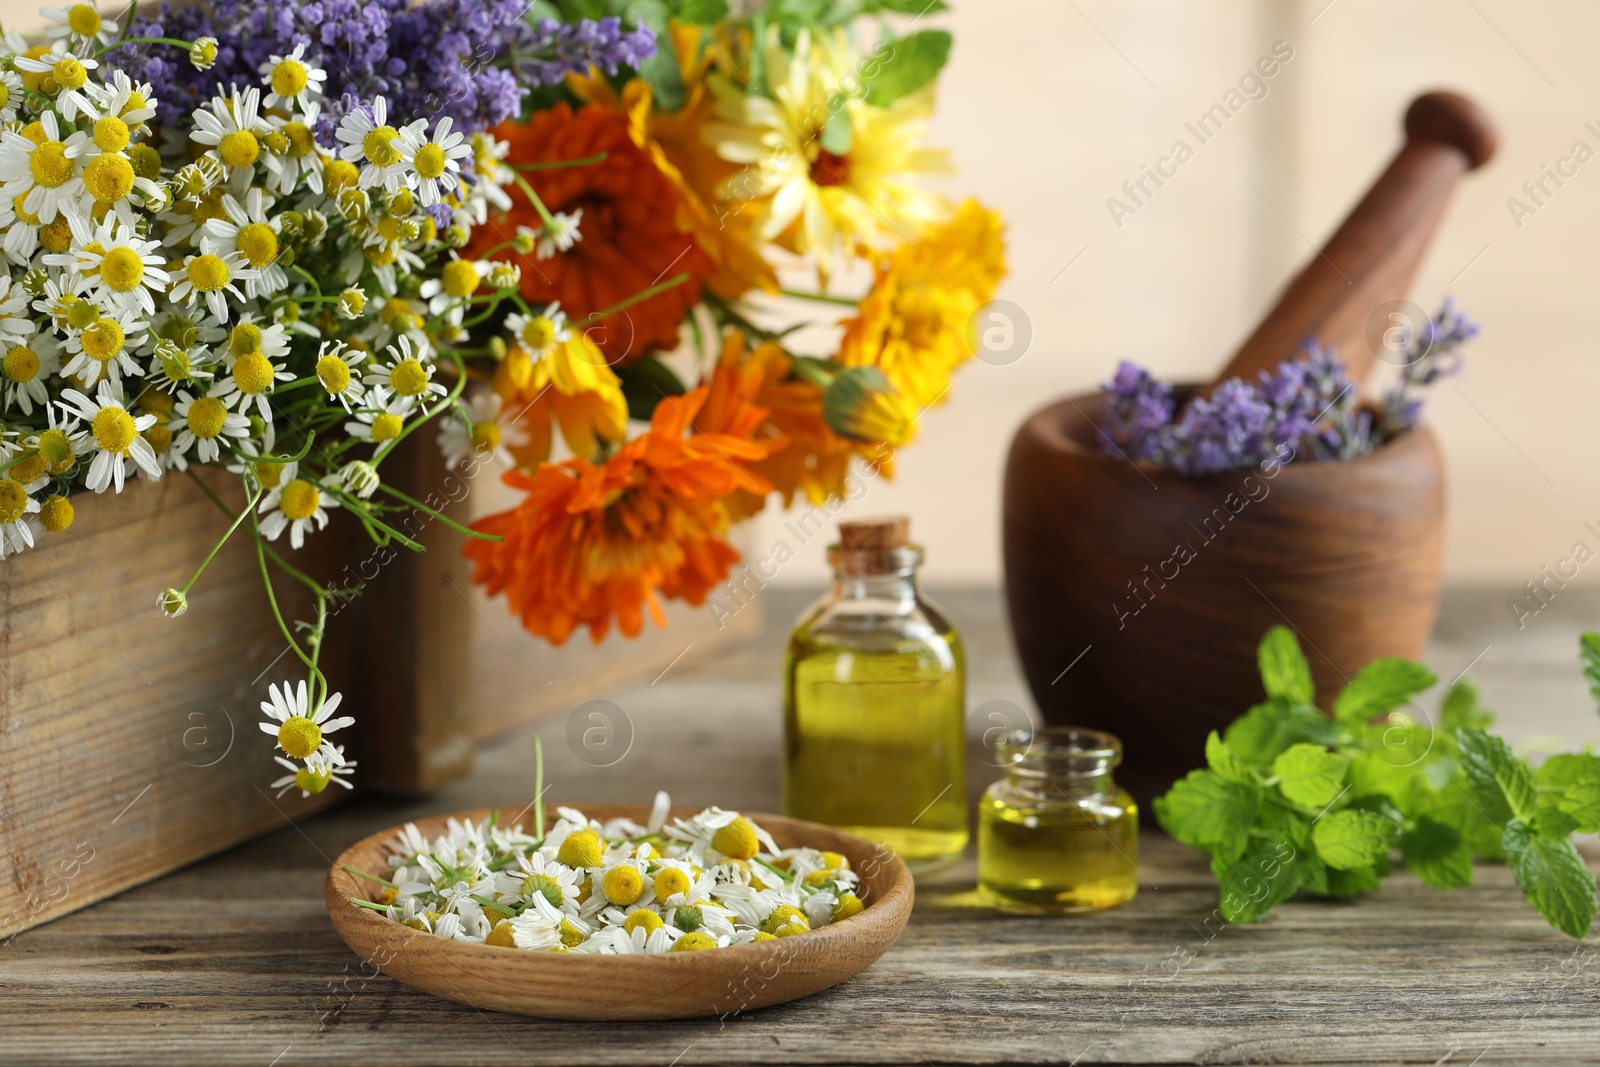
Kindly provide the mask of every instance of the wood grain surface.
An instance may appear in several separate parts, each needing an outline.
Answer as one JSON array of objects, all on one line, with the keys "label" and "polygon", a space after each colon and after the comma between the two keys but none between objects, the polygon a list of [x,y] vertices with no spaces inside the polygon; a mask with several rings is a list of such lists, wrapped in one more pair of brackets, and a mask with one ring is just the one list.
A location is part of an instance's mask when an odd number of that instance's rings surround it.
[{"label": "wood grain surface", "polygon": [[[1214,884],[1201,857],[1154,834],[1142,844],[1140,895],[1122,910],[1064,919],[1001,916],[970,904],[971,861],[920,887],[910,925],[888,954],[853,980],[799,1002],[727,1018],[646,1024],[556,1023],[479,1010],[416,992],[380,974],[342,945],[325,914],[321,886],[331,858],[365,835],[410,817],[503,801],[531,790],[527,733],[485,750],[473,772],[423,806],[358,801],[17,937],[0,951],[0,991],[5,1007],[0,1063],[303,1065],[307,1064],[466,1065],[1134,1063],[1504,1064],[1593,1062],[1600,1025],[1600,940],[1576,943],[1550,930],[1528,907],[1502,867],[1479,866],[1474,887],[1441,894],[1398,872],[1380,892],[1343,904],[1293,900],[1260,925],[1218,927]],[[679,803],[768,808],[777,802],[779,658],[787,622],[806,598],[776,594],[765,635],[694,670],[675,667],[656,683],[610,694],[630,728],[626,756],[599,768],[565,745],[560,721],[544,729],[552,794],[578,801],[646,801],[659,785]],[[1575,660],[1578,629],[1600,622],[1600,597],[1573,587],[1519,631],[1500,588],[1447,595],[1442,623],[1425,659],[1446,680],[1470,665],[1507,736],[1524,747],[1552,734],[1566,747],[1600,739],[1600,725]],[[1027,700],[993,591],[935,594],[967,638],[974,735],[1000,714],[1022,715]],[[975,748],[973,791],[997,773]],[[1126,736],[1130,749],[1153,740]]]}]

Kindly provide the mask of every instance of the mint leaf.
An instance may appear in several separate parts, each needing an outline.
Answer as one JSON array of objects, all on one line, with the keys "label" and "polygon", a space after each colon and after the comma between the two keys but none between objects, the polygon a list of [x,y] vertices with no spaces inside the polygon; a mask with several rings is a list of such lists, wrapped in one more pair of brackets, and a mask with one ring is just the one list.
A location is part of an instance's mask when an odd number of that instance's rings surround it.
[{"label": "mint leaf", "polygon": [[1382,749],[1360,752],[1352,757],[1349,779],[1352,798],[1379,796],[1385,798],[1402,814],[1413,815],[1432,799],[1432,788],[1423,774],[1421,761],[1410,755],[1408,746],[1397,753]]},{"label": "mint leaf", "polygon": [[1519,818],[1510,821],[1504,829],[1503,844],[1514,878],[1529,902],[1550,925],[1575,938],[1585,938],[1596,911],[1596,883],[1577,850],[1568,838],[1542,836],[1527,822]]},{"label": "mint leaf", "polygon": [[1471,786],[1463,774],[1447,783],[1419,814],[1449,825],[1458,831],[1474,856],[1500,861],[1504,859],[1501,847],[1501,824],[1490,821],[1481,808],[1473,799]]},{"label": "mint leaf", "polygon": [[1318,856],[1331,868],[1337,871],[1371,866],[1387,854],[1394,834],[1395,823],[1384,816],[1361,810],[1346,809],[1328,813],[1312,825],[1312,841]]},{"label": "mint leaf", "polygon": [[1525,762],[1514,755],[1504,740],[1478,729],[1469,728],[1458,731],[1457,737],[1461,755],[1461,762],[1470,783],[1472,798],[1488,820],[1504,824],[1509,818],[1531,816],[1535,806],[1536,796],[1532,771]]},{"label": "mint leaf", "polygon": [[1207,763],[1210,769],[1226,780],[1245,785],[1256,785],[1255,776],[1248,766],[1233,753],[1215,730],[1208,735],[1205,752]]},{"label": "mint leaf", "polygon": [[1600,633],[1584,632],[1580,637],[1580,660],[1594,700],[1600,704]]},{"label": "mint leaf", "polygon": [[1239,858],[1218,873],[1220,908],[1223,918],[1230,922],[1250,923],[1258,921],[1274,907],[1290,898],[1300,885],[1301,864],[1297,851],[1289,843],[1257,840]]},{"label": "mint leaf", "polygon": [[1350,760],[1313,743],[1298,743],[1287,749],[1274,760],[1272,771],[1278,779],[1277,787],[1284,797],[1297,804],[1311,808],[1319,809],[1333,802],[1343,790],[1345,776],[1350,766]]},{"label": "mint leaf", "polygon": [[1493,721],[1493,714],[1480,707],[1477,685],[1469,678],[1465,678],[1450,688],[1440,706],[1440,728],[1447,732],[1454,732],[1463,728],[1487,729]]},{"label": "mint leaf", "polygon": [[1600,830],[1600,756],[1586,753],[1557,755],[1549,758],[1534,771],[1536,787],[1543,798],[1554,803],[1559,809],[1575,818],[1579,832],[1591,833]]},{"label": "mint leaf", "polygon": [[1421,664],[1399,658],[1385,658],[1374,661],[1361,669],[1356,676],[1336,697],[1333,708],[1334,717],[1343,722],[1362,722],[1388,712],[1410,700],[1414,695],[1432,686],[1437,678]]},{"label": "mint leaf", "polygon": [[950,33],[940,30],[925,30],[883,43],[862,65],[867,102],[877,107],[886,107],[932,82],[948,60],[952,39]]},{"label": "mint leaf", "polygon": [[1335,898],[1347,898],[1378,889],[1381,885],[1381,879],[1387,871],[1374,866],[1365,866],[1348,870],[1330,869],[1327,873],[1327,887],[1322,895]]},{"label": "mint leaf", "polygon": [[1176,840],[1228,862],[1237,858],[1245,849],[1258,807],[1259,789],[1228,781],[1210,770],[1195,770],[1174,784],[1168,792],[1154,801],[1153,809],[1160,826]]},{"label": "mint leaf", "polygon": [[1258,663],[1265,691],[1269,698],[1281,699],[1290,704],[1313,705],[1315,694],[1314,683],[1310,668],[1293,632],[1287,626],[1277,625],[1268,631],[1258,646]]},{"label": "mint leaf", "polygon": [[1337,739],[1337,727],[1332,721],[1309,705],[1292,705],[1274,700],[1253,707],[1228,727],[1223,738],[1233,752],[1248,763],[1262,767],[1270,767],[1276,757],[1293,744],[1303,742],[1330,745]]},{"label": "mint leaf", "polygon": [[1471,885],[1473,875],[1471,851],[1460,832],[1450,825],[1425,817],[1420,817],[1401,835],[1399,845],[1402,857],[1409,869],[1428,885],[1442,890]]}]

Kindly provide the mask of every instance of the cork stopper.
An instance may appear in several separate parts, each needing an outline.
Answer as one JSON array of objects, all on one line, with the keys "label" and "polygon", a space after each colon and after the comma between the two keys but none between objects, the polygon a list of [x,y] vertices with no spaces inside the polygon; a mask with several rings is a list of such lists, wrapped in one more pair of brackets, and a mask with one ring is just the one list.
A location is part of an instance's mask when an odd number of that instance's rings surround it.
[{"label": "cork stopper", "polygon": [[909,543],[909,516],[884,516],[839,523],[840,546],[848,551],[886,551],[906,547]]}]

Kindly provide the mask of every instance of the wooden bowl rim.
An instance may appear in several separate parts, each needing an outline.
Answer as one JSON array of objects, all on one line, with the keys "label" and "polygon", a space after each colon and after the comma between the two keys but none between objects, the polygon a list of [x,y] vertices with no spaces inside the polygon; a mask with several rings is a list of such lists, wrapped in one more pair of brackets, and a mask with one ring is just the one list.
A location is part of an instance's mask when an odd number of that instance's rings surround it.
[{"label": "wooden bowl rim", "polygon": [[[886,854],[887,889],[871,895],[857,915],[795,937],[736,945],[708,952],[663,953],[634,956],[595,953],[516,951],[474,942],[457,941],[407,927],[367,909],[349,906],[349,897],[365,898],[364,881],[342,869],[345,865],[363,869],[357,861],[369,850],[386,849],[407,823],[402,823],[366,836],[344,850],[331,865],[324,887],[328,916],[343,940],[355,951],[348,934],[398,937],[403,948],[421,938],[441,951],[480,953],[482,959],[500,961],[496,968],[588,967],[622,973],[654,974],[659,968],[676,968],[680,973],[692,971],[746,970],[752,960],[783,957],[795,949],[820,947],[829,942],[856,941],[865,927],[878,934],[887,930],[890,944],[908,921],[914,899],[914,881],[904,862],[892,852]],[[768,813],[742,812],[744,816],[770,832],[780,844],[798,830],[803,834],[815,830],[853,842],[870,855],[879,855],[879,847],[863,838],[832,827]],[[508,807],[487,807],[435,815],[408,821],[429,837],[436,836],[450,820],[480,822],[494,812],[506,812]],[[652,809],[642,804],[567,804],[602,822],[627,817],[643,824]],[[673,806],[670,813],[689,815],[703,809]],[[547,804],[547,821],[554,821],[556,804]]]},{"label": "wooden bowl rim", "polygon": [[[1154,462],[1106,455],[1091,445],[1077,439],[1067,431],[1068,421],[1094,427],[1087,405],[1101,403],[1104,393],[1096,391],[1057,401],[1035,411],[1024,423],[1024,431],[1035,429],[1034,440],[1059,454],[1068,455],[1079,461],[1111,465],[1130,464],[1150,477],[1182,484],[1197,485],[1255,471],[1259,465],[1201,474],[1186,474]],[[1306,462],[1298,459],[1282,465],[1275,477],[1310,478],[1326,471],[1407,463],[1420,450],[1433,449],[1434,434],[1427,426],[1420,424],[1390,438],[1376,449],[1350,460]],[[1199,388],[1200,382],[1175,382],[1174,389],[1178,392]]]}]

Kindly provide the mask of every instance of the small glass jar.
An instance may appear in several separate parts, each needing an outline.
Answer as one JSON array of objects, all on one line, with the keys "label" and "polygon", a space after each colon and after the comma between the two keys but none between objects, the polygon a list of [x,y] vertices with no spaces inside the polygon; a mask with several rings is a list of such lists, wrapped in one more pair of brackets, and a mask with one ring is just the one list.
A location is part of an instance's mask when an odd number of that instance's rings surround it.
[{"label": "small glass jar", "polygon": [[965,786],[964,655],[956,630],[937,607],[920,594],[914,574],[923,557],[921,548],[908,542],[908,525],[903,518],[841,524],[841,541],[827,550],[835,575],[831,590],[802,614],[790,638],[784,669],[784,744],[781,809],[785,815],[839,827],[892,849],[915,873],[927,872],[959,858],[969,841]]},{"label": "small glass jar", "polygon": [[1072,727],[1053,727],[1036,731],[1020,730],[1007,734],[996,747],[1007,777],[991,785],[980,802],[978,820],[979,892],[987,902],[1003,910],[1031,914],[1059,914],[1097,910],[1121,904],[1133,898],[1137,889],[1138,828],[1137,805],[1129,794],[1113,782],[1110,771],[1121,761],[1121,742],[1110,734]]}]

